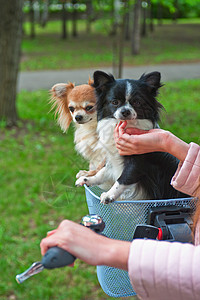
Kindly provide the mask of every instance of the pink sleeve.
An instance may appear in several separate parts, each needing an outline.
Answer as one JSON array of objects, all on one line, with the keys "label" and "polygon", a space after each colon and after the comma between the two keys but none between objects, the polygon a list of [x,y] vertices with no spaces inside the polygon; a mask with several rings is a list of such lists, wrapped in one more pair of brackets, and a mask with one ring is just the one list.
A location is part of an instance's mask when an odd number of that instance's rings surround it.
[{"label": "pink sleeve", "polygon": [[178,169],[172,179],[171,183],[175,189],[176,189],[184,193],[194,196],[196,196],[196,194],[200,192],[200,146],[194,143],[190,143],[190,146],[186,157],[184,161],[179,163]]},{"label": "pink sleeve", "polygon": [[147,240],[143,240],[137,239],[132,242],[130,250],[128,265],[129,276],[134,289],[140,299],[147,300],[195,300],[200,299],[200,246],[196,246],[189,244],[183,244],[175,242],[172,243],[163,241]]}]

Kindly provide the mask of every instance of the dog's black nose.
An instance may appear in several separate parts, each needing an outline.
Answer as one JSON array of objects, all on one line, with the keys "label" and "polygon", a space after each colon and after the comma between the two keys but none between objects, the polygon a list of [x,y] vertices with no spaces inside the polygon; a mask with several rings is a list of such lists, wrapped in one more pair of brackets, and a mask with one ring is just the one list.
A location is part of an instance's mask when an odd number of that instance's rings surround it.
[{"label": "dog's black nose", "polygon": [[121,114],[124,115],[122,116],[126,118],[127,117],[131,114],[130,110],[124,109],[121,111]]},{"label": "dog's black nose", "polygon": [[76,115],[75,118],[77,122],[81,122],[83,118],[83,116],[81,115]]}]

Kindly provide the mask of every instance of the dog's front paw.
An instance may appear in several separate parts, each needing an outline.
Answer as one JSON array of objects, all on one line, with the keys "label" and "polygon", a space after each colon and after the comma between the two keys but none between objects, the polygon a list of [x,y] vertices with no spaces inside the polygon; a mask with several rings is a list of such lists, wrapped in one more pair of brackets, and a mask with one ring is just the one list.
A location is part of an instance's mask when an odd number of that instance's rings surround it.
[{"label": "dog's front paw", "polygon": [[88,173],[88,171],[82,170],[81,170],[76,174],[76,178],[79,179],[79,178],[85,176],[83,177],[87,177]]},{"label": "dog's front paw", "polygon": [[76,186],[83,186],[85,183],[88,187],[90,185],[89,182],[88,178],[84,176],[82,176],[76,180],[75,185]]},{"label": "dog's front paw", "polygon": [[101,194],[100,198],[100,202],[104,204],[108,204],[114,202],[115,200],[113,196],[109,195],[109,193],[107,192],[105,192]]}]

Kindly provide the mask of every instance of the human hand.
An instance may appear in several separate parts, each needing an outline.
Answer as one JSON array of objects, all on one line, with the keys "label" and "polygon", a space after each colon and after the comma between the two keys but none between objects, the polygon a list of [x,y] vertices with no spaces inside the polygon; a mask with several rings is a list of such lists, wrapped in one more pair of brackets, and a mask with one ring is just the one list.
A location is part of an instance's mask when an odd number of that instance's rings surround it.
[{"label": "human hand", "polygon": [[68,220],[63,220],[60,224],[57,229],[47,232],[47,237],[42,240],[40,246],[42,255],[44,255],[49,248],[56,246],[62,248],[77,257],[78,257],[86,262],[90,264],[95,264],[96,255],[94,255],[94,259],[92,254],[88,261],[88,253],[87,253],[89,249],[85,249],[84,245],[86,244],[86,240],[93,238],[97,235],[89,229],[81,225]]},{"label": "human hand", "polygon": [[119,122],[114,131],[114,135],[116,146],[118,150],[120,155],[145,154],[143,153],[162,151],[167,151],[168,138],[170,135],[170,133],[164,130],[160,129],[142,130],[135,128],[126,128],[128,122]]},{"label": "human hand", "polygon": [[62,248],[78,258],[89,264],[94,265],[106,265],[115,267],[127,270],[128,259],[130,243],[128,242],[113,240],[96,233],[89,229],[81,225],[68,220],[63,220],[60,224],[57,229],[54,230],[47,233],[47,237],[42,240],[40,246],[42,255],[44,255],[49,248],[56,246]]}]

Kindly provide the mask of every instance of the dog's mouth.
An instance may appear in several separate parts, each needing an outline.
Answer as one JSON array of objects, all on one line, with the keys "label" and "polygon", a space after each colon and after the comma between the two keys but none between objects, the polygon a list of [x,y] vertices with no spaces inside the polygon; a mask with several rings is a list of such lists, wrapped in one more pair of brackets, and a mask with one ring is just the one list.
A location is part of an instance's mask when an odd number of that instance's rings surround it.
[{"label": "dog's mouth", "polygon": [[130,120],[136,120],[136,117],[130,116],[132,115],[125,117],[121,115],[119,119],[123,121]]},{"label": "dog's mouth", "polygon": [[115,115],[115,118],[116,116],[118,120],[125,121],[133,121],[137,120],[137,115],[135,114],[128,114],[122,115],[124,114],[118,114],[120,115]]},{"label": "dog's mouth", "polygon": [[81,119],[83,120],[75,120],[76,122],[77,123],[81,125],[81,124],[85,124],[91,121],[93,119],[91,118],[86,120]]}]

